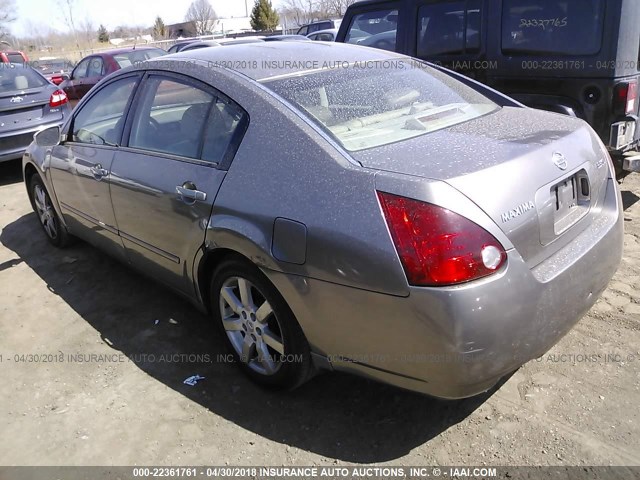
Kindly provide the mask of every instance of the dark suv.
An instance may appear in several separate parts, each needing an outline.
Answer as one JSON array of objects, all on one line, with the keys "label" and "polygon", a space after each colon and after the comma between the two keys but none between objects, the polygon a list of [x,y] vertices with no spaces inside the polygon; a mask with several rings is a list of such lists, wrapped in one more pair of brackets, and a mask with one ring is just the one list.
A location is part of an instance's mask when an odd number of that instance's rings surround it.
[{"label": "dark suv", "polygon": [[619,171],[640,171],[640,155],[633,151],[640,146],[638,87],[640,75],[640,0],[366,0],[351,5],[346,12],[336,42],[349,42],[353,32],[360,36],[365,32],[369,35],[356,41],[362,45],[392,50],[444,66],[498,90],[529,106],[575,116],[586,120],[597,132],[612,154]]}]

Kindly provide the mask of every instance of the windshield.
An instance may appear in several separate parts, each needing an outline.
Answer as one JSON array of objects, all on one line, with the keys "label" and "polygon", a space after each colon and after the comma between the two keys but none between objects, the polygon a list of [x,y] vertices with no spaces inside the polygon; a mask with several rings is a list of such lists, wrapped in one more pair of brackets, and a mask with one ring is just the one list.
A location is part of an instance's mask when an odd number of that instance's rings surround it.
[{"label": "windshield", "polygon": [[167,54],[164,50],[158,49],[146,49],[144,50],[136,50],[124,53],[119,53],[114,55],[113,57],[118,64],[120,68],[125,68],[134,64],[155,58],[159,56]]},{"label": "windshield", "polygon": [[455,125],[494,111],[500,107],[481,94],[446,75],[421,63],[405,60],[382,61],[352,64],[347,68],[317,71],[263,82],[266,86],[297,107],[332,136],[348,150],[357,151],[408,139]]},{"label": "windshield", "polygon": [[46,80],[29,67],[22,64],[16,64],[0,63],[0,94],[42,87],[48,84]]},{"label": "windshield", "polygon": [[503,5],[502,34],[502,49],[504,53],[513,54],[593,55],[600,51],[602,41],[604,12],[604,0],[504,0]]}]

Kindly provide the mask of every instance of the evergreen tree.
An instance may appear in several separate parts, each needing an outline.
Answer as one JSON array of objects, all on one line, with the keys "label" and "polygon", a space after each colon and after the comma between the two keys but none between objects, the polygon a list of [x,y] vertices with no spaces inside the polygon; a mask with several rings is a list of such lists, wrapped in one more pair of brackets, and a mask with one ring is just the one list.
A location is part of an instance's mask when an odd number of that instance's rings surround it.
[{"label": "evergreen tree", "polygon": [[98,30],[98,41],[101,43],[108,43],[109,41],[109,35],[105,27],[101,24]]},{"label": "evergreen tree", "polygon": [[159,16],[158,15],[155,21],[153,29],[153,33],[154,39],[164,39],[166,36],[166,27],[161,17]]},{"label": "evergreen tree", "polygon": [[274,9],[270,0],[256,0],[250,18],[251,27],[257,31],[274,31],[279,22],[279,16],[275,9]]}]

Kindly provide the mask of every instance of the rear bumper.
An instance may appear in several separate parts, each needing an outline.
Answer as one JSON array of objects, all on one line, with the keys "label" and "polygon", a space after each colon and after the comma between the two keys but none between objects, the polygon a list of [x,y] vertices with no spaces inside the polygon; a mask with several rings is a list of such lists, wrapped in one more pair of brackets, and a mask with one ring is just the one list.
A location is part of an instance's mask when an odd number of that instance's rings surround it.
[{"label": "rear bumper", "polygon": [[286,299],[300,322],[314,352],[324,356],[333,368],[352,372],[401,387],[443,398],[463,398],[488,390],[504,376],[528,361],[542,355],[561,339],[594,304],[614,274],[622,258],[623,222],[620,194],[615,181],[609,180],[605,201],[598,219],[569,245],[535,268],[531,270],[516,251],[509,252],[508,264],[503,271],[487,279],[452,288],[411,288],[409,297],[398,297],[350,288],[313,279],[266,272]]},{"label": "rear bumper", "polygon": [[39,131],[54,126],[62,126],[66,118],[66,113],[61,119],[44,123],[24,129],[7,132],[0,132],[0,162],[13,160],[21,158],[24,153],[33,140],[33,135]]}]

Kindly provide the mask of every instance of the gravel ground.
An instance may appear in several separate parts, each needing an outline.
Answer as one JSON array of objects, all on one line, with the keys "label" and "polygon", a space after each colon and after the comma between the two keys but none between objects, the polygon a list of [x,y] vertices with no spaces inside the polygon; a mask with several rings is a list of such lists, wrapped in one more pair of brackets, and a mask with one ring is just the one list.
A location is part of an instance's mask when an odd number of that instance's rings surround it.
[{"label": "gravel ground", "polygon": [[[29,205],[17,162],[0,164],[0,429],[5,440],[0,451],[0,465],[225,465],[336,465],[369,463],[407,465],[640,465],[640,175],[629,176],[622,185],[625,207],[625,256],[619,272],[592,311],[556,346],[539,361],[530,362],[490,393],[458,402],[440,401],[343,374],[324,374],[292,393],[275,393],[252,386],[232,364],[182,361],[176,356],[159,361],[162,354],[203,355],[224,351],[221,339],[206,318],[179,297],[82,242],[64,251],[49,246]],[[198,373],[206,378],[193,387],[183,384],[184,379]]]}]

